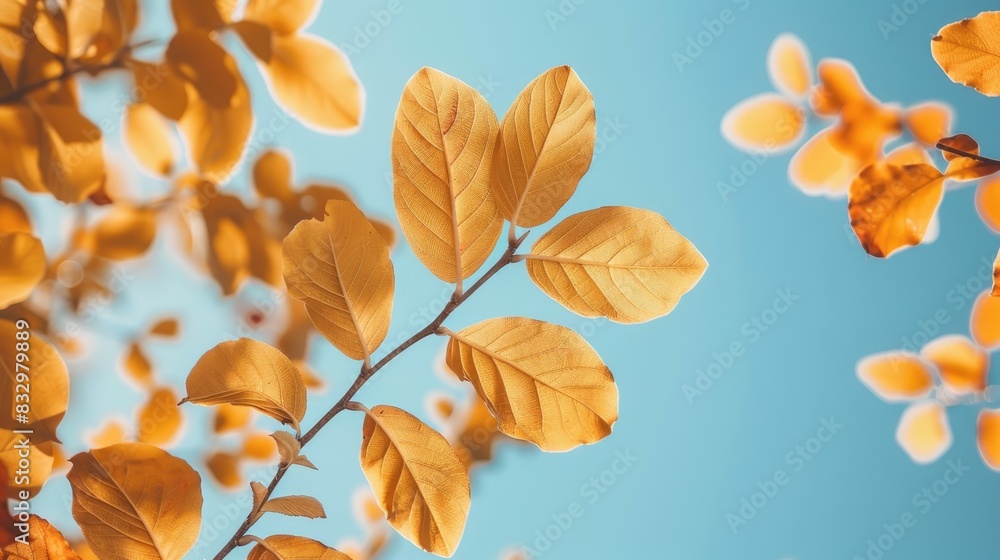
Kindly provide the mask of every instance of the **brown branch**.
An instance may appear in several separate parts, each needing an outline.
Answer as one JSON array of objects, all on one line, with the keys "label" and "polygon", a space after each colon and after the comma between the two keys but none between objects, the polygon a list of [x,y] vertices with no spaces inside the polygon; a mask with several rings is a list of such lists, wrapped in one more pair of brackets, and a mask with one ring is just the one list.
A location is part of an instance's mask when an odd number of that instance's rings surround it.
[{"label": "brown branch", "polygon": [[[379,361],[368,369],[363,368],[360,374],[337,402],[315,425],[299,438],[300,446],[304,448],[336,415],[346,409],[354,396],[376,373],[411,346],[437,332],[447,318],[462,304],[466,301],[483,285],[504,267],[515,262],[515,252],[529,233],[525,232],[521,237],[510,242],[508,248],[489,270],[462,294],[456,293],[433,321],[391,351]],[[251,512],[244,521],[233,536],[212,560],[222,560],[240,544],[241,540],[254,523]],[[280,467],[268,486],[263,502],[268,500],[289,467]]]},{"label": "brown branch", "polygon": [[936,148],[942,151],[954,154],[963,157],[969,158],[983,163],[1000,166],[1000,160],[993,159],[954,148],[943,143],[940,142],[936,144]]}]

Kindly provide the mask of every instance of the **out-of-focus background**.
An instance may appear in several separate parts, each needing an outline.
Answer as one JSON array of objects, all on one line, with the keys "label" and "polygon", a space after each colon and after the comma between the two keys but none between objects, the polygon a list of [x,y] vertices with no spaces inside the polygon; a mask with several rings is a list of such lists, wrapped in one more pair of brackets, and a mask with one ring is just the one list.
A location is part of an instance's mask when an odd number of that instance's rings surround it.
[{"label": "out-of-focus background", "polygon": [[[854,371],[859,357],[904,346],[920,334],[966,333],[972,300],[967,289],[996,254],[997,238],[975,217],[972,188],[949,193],[940,209],[941,237],[883,262],[866,256],[849,229],[845,202],[805,196],[788,184],[786,154],[764,158],[736,191],[723,196],[718,187],[751,157],[726,144],[718,129],[725,110],[752,94],[772,90],[764,65],[768,46],[780,32],[796,33],[815,59],[838,56],[854,63],[874,96],[906,105],[937,98],[956,109],[956,130],[974,134],[987,154],[1000,155],[997,102],[950,82],[930,56],[930,38],[944,25],[995,7],[991,2],[906,0],[815,2],[780,0],[641,1],[547,0],[497,3],[399,0],[327,1],[307,30],[347,50],[367,93],[364,123],[355,136],[325,136],[294,122],[274,134],[259,136],[247,159],[272,146],[294,154],[296,185],[312,179],[337,180],[350,188],[365,211],[393,221],[389,147],[395,109],[404,84],[422,65],[435,67],[477,87],[501,115],[528,81],[554,65],[571,64],[596,97],[599,142],[591,170],[560,216],[604,205],[644,206],[662,214],[701,250],[711,265],[703,280],[667,318],[628,327],[576,317],[540,292],[517,266],[504,271],[447,322],[452,329],[500,315],[527,315],[579,330],[610,365],[619,385],[621,416],[612,435],[598,444],[563,454],[545,454],[523,445],[503,444],[493,462],[474,473],[472,514],[456,558],[483,560],[524,545],[543,558],[799,559],[866,558],[881,536],[883,558],[996,558],[994,503],[1000,503],[1000,476],[984,466],[975,447],[976,406],[950,409],[955,444],[942,459],[928,466],[915,465],[894,441],[902,405],[883,404],[858,381]],[[70,454],[84,449],[84,440],[110,417],[132,418],[145,394],[122,380],[120,341],[166,314],[182,317],[182,338],[147,348],[160,378],[183,392],[183,380],[199,356],[220,341],[247,334],[267,339],[280,330],[280,312],[252,329],[237,319],[274,303],[268,289],[251,287],[223,300],[216,284],[174,255],[177,241],[164,236],[149,257],[122,265],[129,288],[95,317],[84,358],[70,362],[73,402],[59,432]],[[314,493],[327,505],[328,520],[267,518],[258,532],[293,532],[331,543],[362,534],[350,507],[355,490],[366,485],[357,461],[361,416],[344,413],[307,447],[307,454],[320,469],[285,477],[280,494]],[[366,404],[394,404],[428,418],[428,392],[463,393],[440,372],[441,340],[429,340],[413,348],[376,377],[358,396]],[[412,334],[440,309],[451,291],[422,267],[403,242],[394,252],[397,281],[394,322],[387,344]],[[203,537],[189,558],[213,555],[245,516],[247,500],[216,488],[207,477]],[[312,396],[305,426],[320,416],[356,375],[356,367],[317,336],[308,361],[327,382],[326,392]],[[182,444],[170,451],[203,466],[210,411],[190,406]],[[69,485],[54,478],[36,503],[37,511],[73,536]],[[68,226],[55,202],[17,195],[36,213],[45,245],[60,243]],[[118,117],[114,101],[122,86],[112,78],[90,85],[85,110],[93,120]],[[138,39],[166,36],[172,30],[166,2],[148,2]],[[421,558],[424,553],[396,538],[384,557],[390,560]],[[279,110],[268,95],[255,95],[258,129]],[[163,191],[168,183],[128,170],[128,181],[140,190]],[[244,193],[250,186],[246,165],[225,188]],[[125,169],[135,170],[114,134],[105,135]],[[266,91],[258,72],[244,72],[252,91]],[[689,41],[708,30],[712,41],[688,53]],[[254,63],[230,36],[229,43],[247,69]],[[911,528],[893,529],[906,513],[917,521]],[[735,342],[746,350],[739,357],[728,353]],[[566,524],[569,510],[584,512]]]}]

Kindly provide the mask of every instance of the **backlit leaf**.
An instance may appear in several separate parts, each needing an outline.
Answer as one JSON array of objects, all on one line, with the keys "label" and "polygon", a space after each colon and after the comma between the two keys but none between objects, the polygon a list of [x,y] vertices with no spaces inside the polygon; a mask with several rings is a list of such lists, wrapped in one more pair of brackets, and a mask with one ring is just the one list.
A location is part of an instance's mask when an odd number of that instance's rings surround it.
[{"label": "backlit leaf", "polygon": [[975,203],[977,211],[984,224],[994,232],[1000,234],[1000,179],[996,178],[991,178],[980,182],[977,188],[975,198]]},{"label": "backlit leaf", "polygon": [[392,144],[395,207],[403,232],[417,256],[432,273],[446,282],[458,282],[474,273],[490,255],[499,237],[503,221],[490,188],[490,170],[498,127],[497,119],[489,105],[479,92],[457,79],[430,68],[423,68],[410,79],[403,92],[396,115]]},{"label": "backlit leaf", "polygon": [[265,25],[249,20],[234,22],[231,26],[252,54],[260,61],[266,63],[270,61],[273,55],[273,44],[274,38],[273,31]]},{"label": "backlit leaf", "polygon": [[993,297],[990,290],[986,290],[979,295],[973,305],[970,321],[970,333],[975,342],[988,351],[993,351],[1000,348],[1000,297]]},{"label": "backlit leaf", "polygon": [[33,230],[30,217],[21,205],[13,199],[6,197],[0,191],[0,235],[18,232],[31,234]]},{"label": "backlit leaf", "polygon": [[332,200],[326,204],[327,217],[323,221],[311,220],[300,222],[285,239],[283,247],[284,275],[291,296],[304,302],[313,324],[330,342],[350,358],[368,361],[371,354],[385,338],[390,323],[395,279],[388,246],[361,211],[352,202]]},{"label": "backlit leaf", "polygon": [[[4,472],[11,473],[6,494],[7,498],[20,500],[19,495],[21,491],[27,491],[31,497],[37,496],[52,474],[54,466],[55,445],[50,441],[38,442],[34,435],[27,436],[15,433],[8,429],[0,429],[0,475]],[[29,466],[30,475],[26,483],[18,483],[13,474],[22,468],[21,461],[26,461]],[[25,438],[30,442],[27,448],[27,457],[21,456],[25,451],[23,447]]]},{"label": "backlit leaf", "polygon": [[276,431],[269,436],[275,441],[280,458],[280,465],[285,466],[291,464],[299,454],[300,448],[300,443],[294,436],[288,432],[282,431]]},{"label": "backlit leaf", "polygon": [[0,160],[0,177],[10,178],[17,181],[28,190],[32,192],[47,192],[41,168],[39,166],[39,145],[41,141],[41,124],[33,111],[25,105],[0,105],[0,153],[5,154]]},{"label": "backlit leaf", "polygon": [[258,158],[253,167],[253,184],[256,192],[263,196],[279,200],[283,200],[292,196],[292,166],[288,155],[281,151],[269,150]]},{"label": "backlit leaf", "polygon": [[626,207],[604,207],[570,216],[539,239],[526,259],[528,272],[532,280],[551,297],[578,314],[589,317],[604,316],[621,323],[635,323],[647,321],[668,314],[679,301],[681,296],[695,286],[708,264],[692,243],[675,231],[664,218],[652,211]]},{"label": "backlit leaf", "polygon": [[805,114],[803,109],[796,103],[778,94],[766,93],[746,99],[730,109],[724,116],[722,122],[722,134],[733,145],[745,151],[755,151],[774,152],[793,145],[801,138],[805,128]]},{"label": "backlit leaf", "polygon": [[248,560],[352,560],[350,557],[317,541],[301,537],[286,535],[274,535],[264,539],[269,548],[280,554],[280,558],[275,556],[263,546],[259,544],[252,549],[247,557]]},{"label": "backlit leaf", "polygon": [[275,454],[277,450],[276,442],[267,433],[254,433],[248,435],[244,441],[242,452],[244,456],[255,460],[266,461],[271,459]]},{"label": "backlit leaf", "polygon": [[788,167],[789,178],[794,185],[806,194],[816,196],[842,197],[847,194],[851,183],[865,165],[852,156],[841,151],[831,142],[835,131],[832,127],[818,133],[800,147],[791,160]]},{"label": "backlit leaf", "polygon": [[134,342],[129,345],[124,358],[124,368],[126,373],[129,377],[143,385],[148,385],[153,380],[152,366],[141,347],[138,343]]},{"label": "backlit leaf", "polygon": [[942,154],[949,163],[946,172],[946,178],[961,181],[968,181],[991,175],[1000,171],[1000,166],[992,161],[961,155],[949,150],[964,152],[973,156],[979,156],[980,150],[978,143],[970,136],[966,134],[960,134],[940,139],[939,144],[948,149],[942,149]]},{"label": "backlit leaf", "polygon": [[297,429],[306,411],[306,392],[300,376],[292,363],[277,349],[261,342],[245,338],[220,343],[202,356],[195,365],[187,379],[188,396],[183,401],[203,405],[229,404],[254,408],[265,414]]},{"label": "backlit leaf", "polygon": [[981,348],[966,337],[961,335],[946,335],[931,341],[921,349],[921,356],[933,364],[937,369],[939,375],[946,386],[954,393],[977,393],[986,390],[989,367],[989,356]]},{"label": "backlit leaf", "polygon": [[99,188],[105,179],[102,131],[79,112],[75,106],[63,105],[39,105],[33,106],[42,123],[39,147],[39,164],[47,188],[58,200],[68,203],[80,202]]},{"label": "backlit leaf", "polygon": [[503,216],[517,226],[533,227],[551,219],[575,191],[580,180],[590,167],[596,139],[596,119],[593,96],[570,66],[560,66],[549,70],[534,80],[520,93],[501,122],[493,159],[492,182],[497,203]]},{"label": "backlit leaf", "polygon": [[220,182],[231,174],[241,159],[253,125],[253,116],[249,92],[232,59],[227,57],[226,69],[236,80],[236,89],[228,106],[216,107],[201,98],[194,86],[188,85],[187,93],[188,101],[186,111],[178,122],[181,131],[186,139],[190,156],[202,173],[209,175]]},{"label": "backlit leaf", "polygon": [[245,19],[257,22],[266,25],[277,33],[284,35],[291,34],[303,27],[313,15],[319,5],[318,0],[249,0],[244,15]]},{"label": "backlit leaf", "polygon": [[175,318],[166,318],[160,320],[153,324],[149,331],[151,335],[163,337],[176,337],[180,332],[179,321]]},{"label": "backlit leaf", "polygon": [[391,406],[377,406],[366,412],[360,458],[361,465],[381,508],[386,512],[389,523],[406,538],[424,550],[449,558],[456,550],[463,533],[471,501],[469,480],[466,470],[445,438],[409,413]]},{"label": "backlit leaf", "polygon": [[921,464],[933,463],[946,452],[952,443],[952,436],[945,408],[934,401],[922,401],[910,405],[904,412],[897,427],[896,438],[898,443],[914,462]]},{"label": "backlit leaf", "polygon": [[232,60],[228,53],[205,33],[197,31],[188,31],[176,34],[171,40],[165,54],[166,59],[180,75],[193,85],[201,99],[214,108],[222,108],[229,107],[237,93],[239,78],[232,71]]},{"label": "backlit leaf", "polygon": [[498,419],[501,431],[515,438],[533,442],[545,451],[565,451],[583,444],[594,443],[609,435],[618,416],[618,393],[611,372],[592,348],[580,335],[567,328],[531,319],[514,317],[484,321],[456,333],[451,332],[447,352],[447,365],[464,379],[470,381]]},{"label": "backlit leaf", "polygon": [[336,47],[320,38],[306,35],[292,35],[273,37],[271,58],[265,65],[276,100],[296,116],[322,130],[337,132],[351,131],[359,125],[362,117],[363,91],[347,57]]},{"label": "backlit leaf", "polygon": [[[18,360],[14,342],[18,331],[15,323],[0,318],[0,340],[10,341],[5,345],[0,345],[0,412],[0,430],[33,430],[32,442],[37,444],[46,441],[57,441],[56,429],[66,412],[69,399],[69,378],[65,364],[54,348],[34,331],[30,333],[29,351],[24,353],[28,361]],[[31,405],[27,424],[15,421],[15,391],[17,371],[24,372],[24,366],[30,367]]]},{"label": "backlit leaf", "polygon": [[202,499],[199,475],[185,462],[153,446],[140,443],[125,443],[76,455],[71,460],[73,466],[68,475],[73,491],[73,515],[95,553],[104,560],[127,560],[137,558],[181,559],[196,542],[200,530]]},{"label": "backlit leaf", "polygon": [[44,277],[47,266],[46,257],[42,243],[30,233],[14,233],[0,234],[0,309],[4,308],[27,299],[38,284]]},{"label": "backlit leaf", "polygon": [[[197,29],[208,31],[216,29],[226,23],[218,6],[229,4],[235,6],[236,2],[229,0],[171,0],[170,4],[172,13],[178,29],[182,31]],[[231,8],[226,12],[231,16]]]},{"label": "backlit leaf", "polygon": [[982,409],[979,414],[977,424],[977,443],[980,454],[984,462],[992,469],[996,471],[1000,471],[1000,410],[986,409]]},{"label": "backlit leaf", "polygon": [[20,542],[12,542],[3,547],[0,556],[7,560],[81,560],[61,533],[46,520],[36,515],[32,514],[28,517],[27,544]]},{"label": "backlit leaf", "polygon": [[817,66],[817,75],[820,83],[813,91],[810,102],[814,110],[821,116],[833,116],[839,114],[846,105],[859,102],[870,98],[855,68],[850,62],[840,59],[822,59]]},{"label": "backlit leaf", "polygon": [[888,402],[908,401],[927,396],[934,386],[932,370],[927,363],[915,354],[901,351],[894,351],[868,356],[857,363],[857,376],[878,397]]},{"label": "backlit leaf", "polygon": [[171,136],[171,130],[164,118],[151,106],[145,103],[138,103],[127,106],[124,113],[123,140],[138,162],[147,170],[152,173],[163,176],[171,175],[174,166],[175,158],[174,147]]},{"label": "backlit leaf", "polygon": [[1000,12],[982,12],[975,17],[950,24],[942,28],[932,40],[931,49],[934,59],[952,81],[972,88],[987,96],[1000,96]]},{"label": "backlit leaf", "polygon": [[944,176],[932,165],[922,164],[901,166],[879,162],[869,166],[852,182],[849,197],[849,213],[852,226],[864,249],[872,256],[885,258],[901,248],[918,244],[922,241],[942,199]]},{"label": "backlit leaf", "polygon": [[911,107],[905,111],[904,121],[908,129],[917,141],[924,145],[933,146],[941,139],[949,135],[951,123],[953,119],[951,108],[944,104],[933,102],[928,102]]},{"label": "backlit leaf", "polygon": [[263,504],[260,511],[276,513],[288,516],[300,517],[304,517],[313,519],[326,517],[322,504],[316,499],[311,496],[289,496],[273,498]]},{"label": "backlit leaf", "polygon": [[188,104],[188,85],[185,79],[173,64],[167,63],[152,64],[133,60],[129,62],[129,67],[132,71],[136,98],[141,99],[169,120],[178,121],[186,112]]},{"label": "backlit leaf", "polygon": [[779,90],[788,95],[800,98],[807,94],[812,84],[812,73],[809,53],[805,45],[796,35],[785,33],[778,36],[769,48],[767,59],[768,72],[772,82]]},{"label": "backlit leaf", "polygon": [[214,432],[218,434],[222,434],[242,429],[248,426],[252,419],[252,411],[248,408],[226,404],[220,404],[215,409],[215,413],[213,427]]},{"label": "backlit leaf", "polygon": [[137,430],[136,437],[137,441],[162,447],[174,440],[180,431],[183,421],[181,413],[177,404],[179,399],[175,391],[168,387],[161,387],[154,390],[150,395],[148,402],[140,409],[137,419]]},{"label": "backlit leaf", "polygon": [[209,456],[206,461],[206,465],[213,478],[223,487],[229,490],[235,490],[243,485],[243,480],[240,470],[240,457],[234,454],[225,452],[216,452]]},{"label": "backlit leaf", "polygon": [[148,209],[132,207],[120,204],[116,204],[108,214],[101,218],[94,230],[94,251],[96,255],[115,260],[128,260],[143,256],[149,249],[155,238],[157,230],[156,212]]}]

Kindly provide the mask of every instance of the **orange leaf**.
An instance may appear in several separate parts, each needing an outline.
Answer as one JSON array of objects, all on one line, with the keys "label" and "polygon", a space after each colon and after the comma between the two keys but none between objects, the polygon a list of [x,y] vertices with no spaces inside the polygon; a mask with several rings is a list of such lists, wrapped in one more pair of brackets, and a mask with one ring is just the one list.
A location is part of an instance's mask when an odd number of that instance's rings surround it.
[{"label": "orange leaf", "polygon": [[952,81],[972,88],[987,96],[1000,96],[1000,30],[1000,12],[982,12],[975,17],[950,24],[942,28],[932,40],[931,45],[932,54],[935,60]]},{"label": "orange leaf", "polygon": [[952,112],[949,106],[934,101],[913,106],[904,112],[904,123],[916,140],[925,145],[934,146],[939,139],[943,138],[949,134],[951,122],[953,118]]},{"label": "orange leaf", "polygon": [[921,356],[935,365],[943,382],[955,393],[980,392],[986,390],[989,367],[989,356],[978,346],[966,337],[961,335],[949,335],[935,339],[924,346],[921,350]]},{"label": "orange leaf", "polygon": [[930,401],[923,401],[910,405],[904,412],[897,427],[896,438],[898,443],[914,462],[922,464],[930,463],[941,457],[948,449],[952,442],[952,436],[945,408],[936,402]]},{"label": "orange leaf", "polygon": [[991,297],[991,289],[981,293],[977,298],[973,306],[970,321],[970,332],[973,339],[982,347],[988,351],[992,351],[1000,348],[1000,297]]},{"label": "orange leaf", "polygon": [[984,462],[992,469],[996,471],[1000,471],[1000,410],[982,409],[979,414],[977,424],[977,438],[978,448]]},{"label": "orange leaf", "polygon": [[878,397],[888,402],[908,401],[928,395],[934,386],[934,382],[931,370],[919,356],[908,352],[894,351],[868,356],[857,363],[857,376]]},{"label": "orange leaf", "polygon": [[808,195],[824,195],[832,197],[846,196],[852,181],[864,166],[864,162],[859,162],[853,157],[840,151],[831,141],[834,131],[832,127],[820,132],[800,147],[789,163],[789,178],[795,186]]},{"label": "orange leaf", "polygon": [[801,98],[807,94],[812,83],[813,78],[809,53],[805,45],[796,35],[785,33],[778,36],[772,44],[769,50],[767,60],[768,72],[772,82],[780,91],[788,95]]},{"label": "orange leaf", "polygon": [[180,431],[182,424],[182,416],[177,403],[180,399],[173,389],[166,387],[160,387],[151,393],[149,400],[139,411],[137,419],[137,441],[163,447],[174,439]]},{"label": "orange leaf", "polygon": [[791,146],[801,138],[805,124],[805,112],[797,104],[777,94],[767,93],[754,96],[739,103],[730,109],[724,116],[722,122],[722,134],[731,144],[745,151],[761,150],[772,152]]},{"label": "orange leaf", "polygon": [[980,183],[977,188],[975,198],[975,203],[977,211],[984,224],[994,232],[1000,234],[1000,179],[996,178],[991,178]]}]

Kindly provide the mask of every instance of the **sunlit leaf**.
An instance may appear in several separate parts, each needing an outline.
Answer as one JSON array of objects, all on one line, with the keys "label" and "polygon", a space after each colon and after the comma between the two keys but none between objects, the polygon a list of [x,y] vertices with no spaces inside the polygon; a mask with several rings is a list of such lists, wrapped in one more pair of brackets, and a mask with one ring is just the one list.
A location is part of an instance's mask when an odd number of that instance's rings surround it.
[{"label": "sunlit leaf", "polygon": [[231,26],[252,54],[260,61],[266,63],[270,62],[273,55],[273,47],[274,37],[273,30],[262,24],[248,20],[234,22]]},{"label": "sunlit leaf", "polygon": [[1000,471],[1000,410],[986,409],[982,409],[979,414],[977,424],[977,443],[980,454],[984,462],[992,469],[996,471]]},{"label": "sunlit leaf", "polygon": [[954,393],[981,392],[986,389],[989,369],[989,356],[981,348],[966,337],[961,335],[946,335],[931,341],[921,349],[921,356],[933,364],[937,369],[939,375],[946,386]]},{"label": "sunlit leaf", "polygon": [[292,363],[279,350],[262,342],[242,337],[238,340],[220,343],[202,356],[195,365],[187,379],[188,396],[182,401],[203,405],[229,404],[251,407],[286,424],[290,424],[297,429],[306,411],[306,392],[300,376]]},{"label": "sunlit leaf", "polygon": [[185,462],[153,446],[139,443],[125,443],[76,455],[71,460],[73,466],[68,475],[73,491],[73,515],[95,553],[103,560],[127,560],[137,558],[181,559],[196,542],[200,530],[202,499],[199,475]]},{"label": "sunlit leaf", "polygon": [[233,490],[243,486],[243,478],[240,472],[240,457],[234,454],[225,452],[216,452],[209,456],[206,461],[206,465],[213,479],[226,489]]},{"label": "sunlit leaf", "polygon": [[156,213],[151,210],[118,204],[98,222],[94,230],[94,251],[96,255],[115,260],[128,260],[143,256],[149,249],[155,239],[157,228]]},{"label": "sunlit leaf", "polygon": [[927,396],[935,385],[930,365],[915,354],[899,351],[870,355],[857,363],[857,376],[878,397],[888,402],[908,401]]},{"label": "sunlit leaf", "polygon": [[449,443],[438,433],[415,417],[400,409],[389,406],[377,406],[366,412],[360,458],[361,465],[381,508],[386,512],[388,521],[403,536],[424,550],[448,558],[453,555],[462,536],[471,501],[468,474]]},{"label": "sunlit leaf", "polygon": [[319,0],[249,0],[244,15],[245,19],[258,22],[267,26],[279,34],[286,35],[291,34],[303,27],[312,17],[320,4]]},{"label": "sunlit leaf", "polygon": [[39,147],[39,164],[47,188],[58,200],[68,203],[79,203],[99,188],[105,179],[102,131],[79,112],[75,106],[65,105],[44,105],[38,104],[33,107],[42,122]]},{"label": "sunlit leaf", "polygon": [[803,109],[796,103],[779,94],[765,93],[746,99],[730,109],[724,116],[722,122],[722,134],[733,145],[745,151],[754,151],[775,152],[795,144],[801,137],[805,128],[805,114]]},{"label": "sunlit leaf", "polygon": [[322,504],[316,499],[310,496],[286,496],[282,497],[272,498],[263,504],[260,511],[276,513],[288,516],[299,517],[304,517],[313,519],[326,517]]},{"label": "sunlit leaf", "polygon": [[904,247],[919,244],[923,239],[943,196],[944,176],[932,165],[922,164],[902,166],[880,162],[869,166],[852,182],[849,197],[849,213],[852,227],[866,252],[873,256],[883,258]]},{"label": "sunlit leaf", "polygon": [[182,31],[193,29],[200,29],[206,31],[217,29],[225,23],[220,6],[233,6],[226,9],[227,16],[231,16],[233,8],[237,2],[230,0],[171,0],[170,6],[177,28]]},{"label": "sunlit leaf", "polygon": [[151,383],[153,378],[152,366],[141,346],[137,342],[133,342],[129,346],[124,359],[124,370],[129,377],[143,385],[147,385]]},{"label": "sunlit leaf", "polygon": [[231,174],[241,159],[253,125],[253,113],[248,89],[233,60],[227,55],[226,70],[236,81],[236,89],[227,106],[216,107],[202,99],[193,85],[188,85],[187,93],[188,101],[185,113],[178,122],[181,131],[186,139],[190,156],[201,172],[211,176],[220,182]]},{"label": "sunlit leaf", "polygon": [[304,302],[314,325],[330,342],[350,358],[368,361],[371,354],[385,338],[390,323],[395,279],[387,245],[360,210],[351,202],[332,200],[326,204],[327,217],[323,221],[311,220],[300,222],[285,239],[283,249],[284,275],[290,295]]},{"label": "sunlit leaf", "polygon": [[88,435],[87,441],[90,447],[95,448],[102,448],[129,440],[126,426],[121,422],[117,420],[112,420],[107,422],[104,426],[97,431]]},{"label": "sunlit leaf", "polygon": [[470,381],[498,419],[501,431],[515,438],[530,441],[546,451],[565,451],[583,444],[594,443],[609,435],[618,416],[618,392],[610,371],[597,354],[580,335],[567,328],[531,319],[514,317],[484,321],[455,333],[451,332],[447,353],[447,365],[464,379]]},{"label": "sunlit leaf", "polygon": [[824,195],[832,197],[842,197],[847,195],[851,182],[864,167],[863,163],[837,149],[831,141],[834,131],[831,127],[818,133],[800,147],[789,163],[788,170],[790,181],[804,193],[810,195]]},{"label": "sunlit leaf", "polygon": [[270,549],[278,553],[281,557],[277,557],[266,548],[259,544],[252,549],[247,557],[248,560],[353,560],[346,555],[315,540],[289,535],[274,535],[264,539]]},{"label": "sunlit leaf", "polygon": [[320,38],[306,35],[292,35],[273,37],[271,58],[265,65],[276,100],[301,119],[322,130],[344,132],[356,128],[362,119],[363,91],[347,57],[336,47]]},{"label": "sunlit leaf", "polygon": [[970,321],[970,333],[975,342],[988,351],[993,351],[1000,348],[1000,297],[993,297],[990,290],[986,290],[977,297],[973,306]]},{"label": "sunlit leaf", "polygon": [[171,130],[164,118],[150,105],[143,103],[138,103],[127,106],[124,113],[123,140],[140,165],[152,173],[163,176],[171,175],[176,157],[171,136]]},{"label": "sunlit leaf", "polygon": [[904,120],[907,128],[916,140],[924,145],[933,146],[941,139],[949,135],[953,115],[950,107],[941,103],[933,102],[928,102],[911,107],[905,111]]},{"label": "sunlit leaf", "polygon": [[158,321],[151,326],[149,332],[152,335],[163,337],[176,337],[179,333],[180,329],[179,322],[176,318],[165,318]]},{"label": "sunlit leaf", "polygon": [[977,211],[984,224],[994,232],[1000,234],[1000,179],[996,178],[992,178],[980,182],[977,188],[975,198],[975,203]]},{"label": "sunlit leaf", "polygon": [[972,88],[987,96],[1000,96],[1000,30],[1000,12],[982,12],[978,16],[947,25],[941,29],[931,42],[931,49],[934,59],[952,81]]},{"label": "sunlit leaf", "polygon": [[[1000,171],[1000,165],[989,160],[979,159],[980,149],[978,142],[966,134],[959,134],[954,136],[940,139],[939,144],[946,149],[942,149],[942,154],[948,162],[946,173],[947,178],[960,181],[968,181],[991,175]],[[955,151],[964,152],[974,157],[965,156],[955,153]]]},{"label": "sunlit leaf", "polygon": [[232,70],[231,56],[205,33],[197,31],[178,32],[171,40],[165,54],[166,59],[180,75],[193,85],[201,99],[214,108],[222,108],[229,107],[237,93],[239,78]]},{"label": "sunlit leaf", "polygon": [[[35,435],[29,435],[15,434],[11,429],[0,429],[0,475],[4,471],[12,474],[8,481],[12,484],[7,489],[6,498],[21,500],[19,495],[21,491],[27,491],[31,497],[36,497],[52,474],[54,465],[55,445],[50,441],[39,442]],[[17,483],[13,474],[22,469],[21,461],[26,461],[29,466],[29,479],[24,483]],[[28,440],[27,457],[23,457],[25,440]]]},{"label": "sunlit leaf", "polygon": [[501,122],[493,159],[492,182],[497,203],[504,217],[517,226],[533,227],[551,219],[575,191],[580,180],[590,167],[596,139],[596,119],[593,96],[570,66],[560,66],[549,70],[534,80],[520,93]]},{"label": "sunlit leaf", "polygon": [[28,517],[27,544],[16,541],[6,545],[0,551],[0,556],[7,560],[81,560],[80,556],[76,554],[61,532],[46,520],[36,515],[32,514]]},{"label": "sunlit leaf", "polygon": [[41,141],[41,126],[38,118],[31,109],[23,105],[0,105],[0,153],[5,154],[0,160],[0,177],[10,178],[17,181],[28,190],[32,192],[46,192],[45,180],[39,165],[39,145]]},{"label": "sunlit leaf", "polygon": [[215,413],[213,427],[214,432],[218,434],[222,434],[242,429],[248,426],[252,419],[252,412],[249,408],[227,404],[220,404],[215,409]]},{"label": "sunlit leaf", "polygon": [[269,460],[276,454],[277,449],[276,442],[267,433],[254,433],[248,435],[244,441],[242,452],[244,456],[256,460],[264,461]]},{"label": "sunlit leaf", "polygon": [[921,464],[934,462],[946,452],[952,443],[952,436],[945,408],[936,402],[930,401],[922,401],[910,405],[904,412],[897,427],[896,438],[898,443],[914,462]]},{"label": "sunlit leaf", "polygon": [[188,85],[185,79],[174,65],[169,63],[152,64],[133,60],[129,62],[129,67],[132,71],[136,97],[155,109],[166,118],[173,121],[178,121],[186,112],[188,104]]},{"label": "sunlit leaf", "polygon": [[0,234],[0,309],[25,300],[44,277],[47,266],[46,257],[42,243],[30,233],[15,233]]},{"label": "sunlit leaf", "polygon": [[801,98],[805,96],[808,92],[813,80],[809,52],[805,45],[797,36],[787,33],[783,33],[776,38],[769,48],[767,59],[768,72],[772,82],[779,90],[788,95]]},{"label": "sunlit leaf", "polygon": [[31,219],[23,207],[15,200],[4,196],[0,191],[0,235],[11,233],[24,233],[31,234],[33,231]]},{"label": "sunlit leaf", "polygon": [[[23,353],[16,350],[15,343],[18,330],[15,323],[0,318],[0,340],[7,340],[8,344],[0,345],[0,411],[0,429],[11,430],[33,430],[32,442],[57,441],[56,429],[66,412],[69,399],[69,378],[65,364],[54,348],[34,331],[30,331],[29,350]],[[17,422],[15,418],[15,390],[18,372],[25,373],[25,367],[30,368],[31,404],[27,423]],[[18,359],[18,354],[24,354],[25,358]]]},{"label": "sunlit leaf", "polygon": [[177,404],[179,399],[175,391],[168,387],[161,387],[156,389],[151,393],[148,401],[139,411],[137,419],[137,430],[136,437],[137,441],[162,447],[174,440],[180,431],[183,421],[181,413]]},{"label": "sunlit leaf", "polygon": [[292,166],[288,155],[281,151],[269,150],[261,155],[253,165],[253,184],[256,192],[263,196],[283,201],[292,195]]},{"label": "sunlit leaf", "polygon": [[673,229],[665,219],[652,211],[626,207],[604,207],[570,216],[538,240],[527,257],[527,270],[532,280],[551,297],[578,314],[589,317],[604,316],[621,323],[644,322],[667,314],[698,281],[707,267],[707,263],[694,245]]},{"label": "sunlit leaf", "polygon": [[822,116],[833,116],[839,114],[845,105],[869,99],[870,95],[865,88],[855,68],[850,62],[840,59],[823,59],[818,63],[817,74],[820,83],[813,91],[810,102],[815,112]]},{"label": "sunlit leaf", "polygon": [[497,119],[486,100],[476,90],[457,79],[430,68],[423,68],[408,81],[397,109],[392,144],[395,207],[403,232],[420,261],[441,280],[454,283],[471,276],[488,258],[497,242],[503,221],[490,188],[490,169],[498,127]]}]

